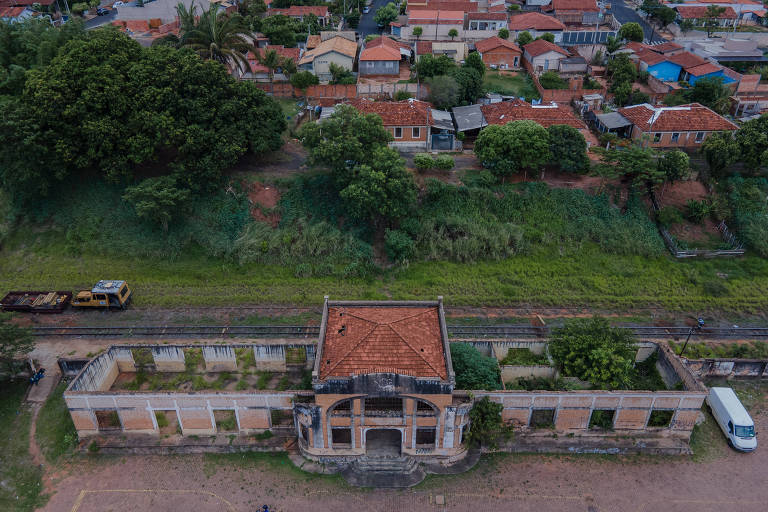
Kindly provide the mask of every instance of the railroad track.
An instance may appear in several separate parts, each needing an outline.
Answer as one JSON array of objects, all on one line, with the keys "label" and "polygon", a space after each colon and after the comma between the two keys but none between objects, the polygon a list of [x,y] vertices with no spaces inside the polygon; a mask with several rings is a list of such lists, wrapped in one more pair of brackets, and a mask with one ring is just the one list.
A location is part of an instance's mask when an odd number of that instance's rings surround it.
[{"label": "railroad track", "polygon": [[[319,336],[320,326],[253,325],[249,326],[213,326],[182,325],[178,326],[129,326],[107,327],[33,327],[33,334],[37,336],[88,337],[237,337],[311,338]],[[541,327],[514,325],[485,325],[479,326],[447,325],[449,337],[456,338],[508,338],[547,337],[550,332],[550,327]],[[756,327],[736,327],[732,328],[705,328],[695,334],[699,338],[721,339],[728,338],[737,339],[768,338],[768,328]],[[690,328],[685,326],[669,327],[643,326],[623,326],[620,328],[632,330],[637,337],[666,339],[687,336]]]}]

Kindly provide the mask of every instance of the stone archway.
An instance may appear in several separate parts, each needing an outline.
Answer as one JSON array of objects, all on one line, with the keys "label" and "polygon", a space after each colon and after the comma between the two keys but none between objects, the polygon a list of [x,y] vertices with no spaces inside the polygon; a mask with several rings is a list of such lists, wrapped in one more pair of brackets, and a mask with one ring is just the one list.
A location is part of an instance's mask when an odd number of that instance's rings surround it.
[{"label": "stone archway", "polygon": [[401,431],[397,429],[377,428],[373,428],[366,431],[366,455],[381,456],[399,456],[401,452],[402,439],[402,435]]}]

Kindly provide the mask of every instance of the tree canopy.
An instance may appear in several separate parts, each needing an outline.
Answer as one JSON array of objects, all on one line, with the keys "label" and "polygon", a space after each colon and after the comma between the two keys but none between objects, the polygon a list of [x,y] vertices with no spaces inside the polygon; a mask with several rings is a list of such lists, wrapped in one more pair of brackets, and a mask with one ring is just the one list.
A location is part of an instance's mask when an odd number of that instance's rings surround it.
[{"label": "tree canopy", "polygon": [[768,165],[768,116],[763,115],[758,118],[746,122],[741,127],[734,135],[734,139],[738,143],[740,156],[746,167],[754,170]]},{"label": "tree canopy", "polygon": [[710,175],[717,178],[724,176],[727,168],[738,160],[740,155],[740,147],[731,132],[717,132],[709,135],[702,144],[702,152],[709,168]]},{"label": "tree canopy", "polygon": [[553,330],[549,345],[550,354],[560,366],[564,374],[588,381],[597,387],[611,389],[626,389],[630,387],[634,376],[633,364],[635,351],[633,334],[625,329],[612,328],[604,318],[594,317],[590,319],[575,319],[567,322],[564,327]]},{"label": "tree canopy", "polygon": [[30,329],[16,325],[10,322],[10,315],[4,314],[0,314],[0,368],[6,372],[15,373],[18,361],[34,349],[35,343]]},{"label": "tree canopy", "polygon": [[624,24],[623,24],[619,30],[618,35],[620,38],[629,41],[642,42],[644,38],[643,30],[639,23],[635,22],[629,22]]},{"label": "tree canopy", "polygon": [[476,349],[467,343],[450,343],[451,360],[456,378],[456,388],[464,390],[494,390],[500,388],[500,371],[496,358],[484,356]]},{"label": "tree canopy", "polygon": [[138,166],[159,165],[178,178],[179,184],[195,190],[215,186],[221,172],[246,152],[256,153],[280,148],[285,121],[279,105],[252,84],[235,81],[220,63],[202,60],[190,50],[177,50],[167,46],[145,48],[117,31],[96,30],[69,42],[46,68],[29,70],[22,95],[7,104],[0,123],[0,136],[5,142],[0,148],[0,182],[19,200],[46,194],[67,178],[91,176],[113,180],[132,179]]},{"label": "tree canopy", "polygon": [[197,8],[194,2],[188,10],[183,3],[179,3],[176,8],[179,19],[180,27],[179,46],[191,48],[202,58],[216,61],[224,65],[233,64],[242,72],[250,68],[246,56],[250,46],[247,40],[247,28],[241,16],[230,16],[220,11],[217,3],[210,4],[209,8],[198,15]]},{"label": "tree canopy", "polygon": [[536,171],[550,160],[549,138],[547,130],[537,123],[529,120],[513,121],[504,125],[491,125],[482,130],[476,139],[475,152],[482,165],[486,167],[497,177],[505,177],[529,169]]},{"label": "tree canopy", "polygon": [[469,415],[470,419],[470,429],[466,436],[465,441],[469,446],[478,446],[485,445],[495,449],[499,441],[509,439],[512,434],[511,428],[506,425],[503,420],[501,414],[504,408],[502,404],[492,401],[486,396],[474,403]]},{"label": "tree canopy", "polygon": [[551,155],[551,162],[560,166],[561,169],[568,172],[584,172],[589,169],[589,159],[587,155],[587,144],[585,138],[579,130],[571,126],[565,125],[552,125],[547,129],[549,137],[549,147]]},{"label": "tree canopy", "polygon": [[522,47],[522,46],[526,45],[534,40],[532,35],[527,31],[523,31],[518,34],[516,41],[518,45]]},{"label": "tree canopy", "polygon": [[389,1],[385,6],[378,8],[374,16],[374,21],[381,27],[386,27],[392,22],[396,20],[399,13],[399,10],[395,3]]}]

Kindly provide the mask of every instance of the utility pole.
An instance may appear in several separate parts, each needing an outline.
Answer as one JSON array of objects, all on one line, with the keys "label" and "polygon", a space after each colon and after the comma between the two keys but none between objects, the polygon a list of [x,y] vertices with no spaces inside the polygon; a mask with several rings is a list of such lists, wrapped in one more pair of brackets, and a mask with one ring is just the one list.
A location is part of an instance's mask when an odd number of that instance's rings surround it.
[{"label": "utility pole", "polygon": [[700,316],[697,320],[697,325],[690,328],[687,338],[679,354],[681,358],[686,349],[689,341],[693,333],[696,332],[698,333],[704,326],[704,320]]}]

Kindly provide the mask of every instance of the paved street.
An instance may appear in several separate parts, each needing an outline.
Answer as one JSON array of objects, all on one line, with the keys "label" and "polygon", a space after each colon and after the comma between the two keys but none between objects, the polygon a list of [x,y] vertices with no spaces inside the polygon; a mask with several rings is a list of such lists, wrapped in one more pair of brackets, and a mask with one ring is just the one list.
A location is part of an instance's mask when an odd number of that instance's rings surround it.
[{"label": "paved street", "polygon": [[371,11],[367,14],[362,14],[359,25],[357,30],[362,38],[370,34],[379,34],[380,32],[374,20],[374,15],[377,9],[387,4],[391,0],[373,0],[369,6]]},{"label": "paved street", "polygon": [[623,0],[615,0],[611,2],[611,8],[608,12],[614,15],[617,20],[623,24],[629,22],[638,22],[643,28],[646,42],[654,43],[655,42],[661,43],[667,40],[657,33],[650,24],[629,5]]}]

